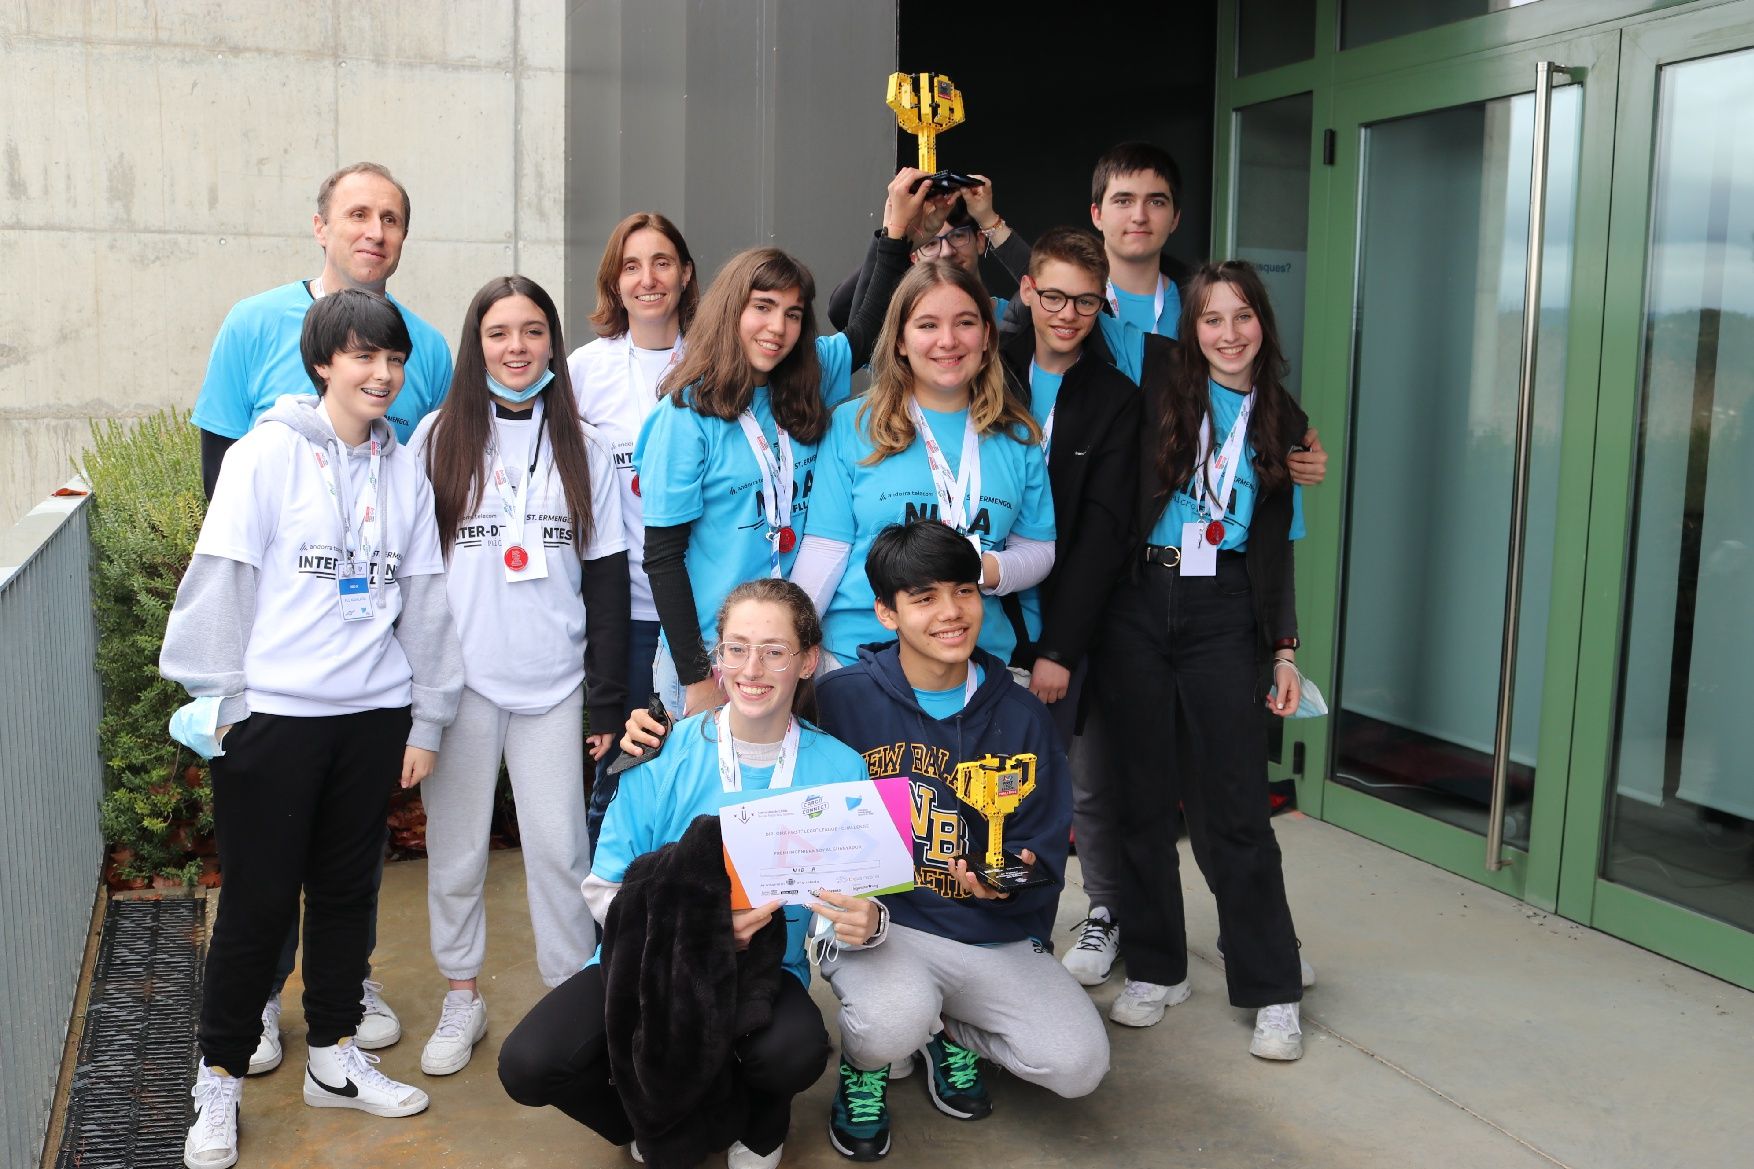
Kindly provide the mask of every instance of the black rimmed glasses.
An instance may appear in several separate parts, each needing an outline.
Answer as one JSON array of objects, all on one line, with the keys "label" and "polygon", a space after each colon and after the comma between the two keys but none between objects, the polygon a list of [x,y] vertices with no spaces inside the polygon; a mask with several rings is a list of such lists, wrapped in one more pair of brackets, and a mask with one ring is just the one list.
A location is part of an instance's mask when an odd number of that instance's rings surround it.
[{"label": "black rimmed glasses", "polygon": [[946,248],[958,252],[966,251],[972,245],[978,230],[972,225],[965,224],[949,230],[922,244],[916,250],[921,259],[934,259],[943,254]]},{"label": "black rimmed glasses", "polygon": [[782,643],[761,643],[753,644],[731,641],[717,643],[713,650],[713,658],[722,668],[733,671],[742,668],[750,659],[752,654],[757,655],[766,670],[777,673],[788,671],[793,658],[801,654],[803,650],[792,650]]},{"label": "black rimmed glasses", "polygon": [[1074,296],[1057,289],[1037,287],[1035,291],[1035,297],[1043,309],[1050,314],[1059,312],[1068,301],[1072,302],[1078,315],[1085,317],[1093,316],[1101,310],[1105,302],[1103,296],[1093,293],[1081,294]]}]

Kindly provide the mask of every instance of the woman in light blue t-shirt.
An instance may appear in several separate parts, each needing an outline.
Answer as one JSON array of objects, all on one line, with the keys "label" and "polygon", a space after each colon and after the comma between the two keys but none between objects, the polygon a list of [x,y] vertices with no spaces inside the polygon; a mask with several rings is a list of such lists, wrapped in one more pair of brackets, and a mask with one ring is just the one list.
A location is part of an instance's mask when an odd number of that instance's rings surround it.
[{"label": "woman in light blue t-shirt", "polygon": [[1053,566],[1054,511],[1039,427],[1025,406],[1006,394],[991,301],[977,279],[949,261],[937,260],[914,265],[895,292],[872,361],[872,385],[862,400],[839,405],[823,445],[806,536],[793,576],[824,613],[825,645],[839,664],[853,661],[861,644],[894,640],[875,617],[873,591],[862,570],[848,570],[849,563],[862,564],[873,539],[887,525],[934,517],[967,536],[982,555],[982,591],[987,594],[978,645],[1007,662],[1019,638],[997,598],[1038,584]]}]

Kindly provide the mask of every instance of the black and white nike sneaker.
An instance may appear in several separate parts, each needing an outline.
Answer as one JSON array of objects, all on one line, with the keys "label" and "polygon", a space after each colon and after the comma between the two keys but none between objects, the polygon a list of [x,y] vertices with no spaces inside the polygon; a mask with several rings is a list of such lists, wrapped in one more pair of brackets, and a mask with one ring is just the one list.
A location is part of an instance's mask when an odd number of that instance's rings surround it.
[{"label": "black and white nike sneaker", "polygon": [[348,1037],[332,1047],[308,1047],[307,1072],[303,1087],[304,1101],[311,1107],[356,1109],[383,1117],[407,1117],[424,1111],[430,1103],[427,1094],[418,1088],[391,1079],[377,1070],[378,1058],[360,1049]]}]

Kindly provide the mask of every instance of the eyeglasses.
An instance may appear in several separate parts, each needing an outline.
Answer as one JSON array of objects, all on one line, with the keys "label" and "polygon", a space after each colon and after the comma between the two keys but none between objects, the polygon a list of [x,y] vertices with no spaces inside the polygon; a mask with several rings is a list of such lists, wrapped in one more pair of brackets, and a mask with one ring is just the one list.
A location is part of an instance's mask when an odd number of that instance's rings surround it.
[{"label": "eyeglasses", "polygon": [[713,657],[721,667],[732,670],[740,669],[749,661],[752,652],[758,655],[761,662],[768,671],[779,673],[789,670],[792,658],[801,655],[802,650],[792,650],[780,643],[761,643],[753,645],[740,642],[719,642],[714,648]]},{"label": "eyeglasses", "polygon": [[1059,312],[1069,300],[1073,303],[1077,314],[1086,317],[1092,316],[1101,310],[1106,301],[1101,295],[1091,293],[1072,296],[1060,290],[1040,287],[1035,289],[1035,297],[1043,309],[1050,314]]},{"label": "eyeglasses", "polygon": [[966,250],[973,242],[977,233],[976,228],[966,224],[954,228],[920,245],[917,249],[918,255],[924,259],[932,259],[938,257],[946,246],[958,252]]}]

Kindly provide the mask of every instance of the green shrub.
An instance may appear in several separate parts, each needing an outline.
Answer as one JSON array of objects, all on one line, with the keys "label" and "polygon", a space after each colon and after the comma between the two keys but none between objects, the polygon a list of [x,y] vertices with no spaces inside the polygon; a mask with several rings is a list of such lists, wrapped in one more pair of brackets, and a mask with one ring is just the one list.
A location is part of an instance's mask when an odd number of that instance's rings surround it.
[{"label": "green shrub", "polygon": [[170,738],[166,727],[173,712],[188,699],[182,688],[160,677],[157,667],[160,646],[178,586],[191,557],[205,511],[197,432],[183,412],[167,411],[138,421],[96,423],[80,470],[93,489],[91,586],[99,636],[97,664],[105,702],[99,737],[107,774],[101,825],[108,841],[127,852],[119,875],[132,878],[172,877],[192,881],[202,868],[194,850],[200,840],[212,834],[211,792],[205,765]]}]

